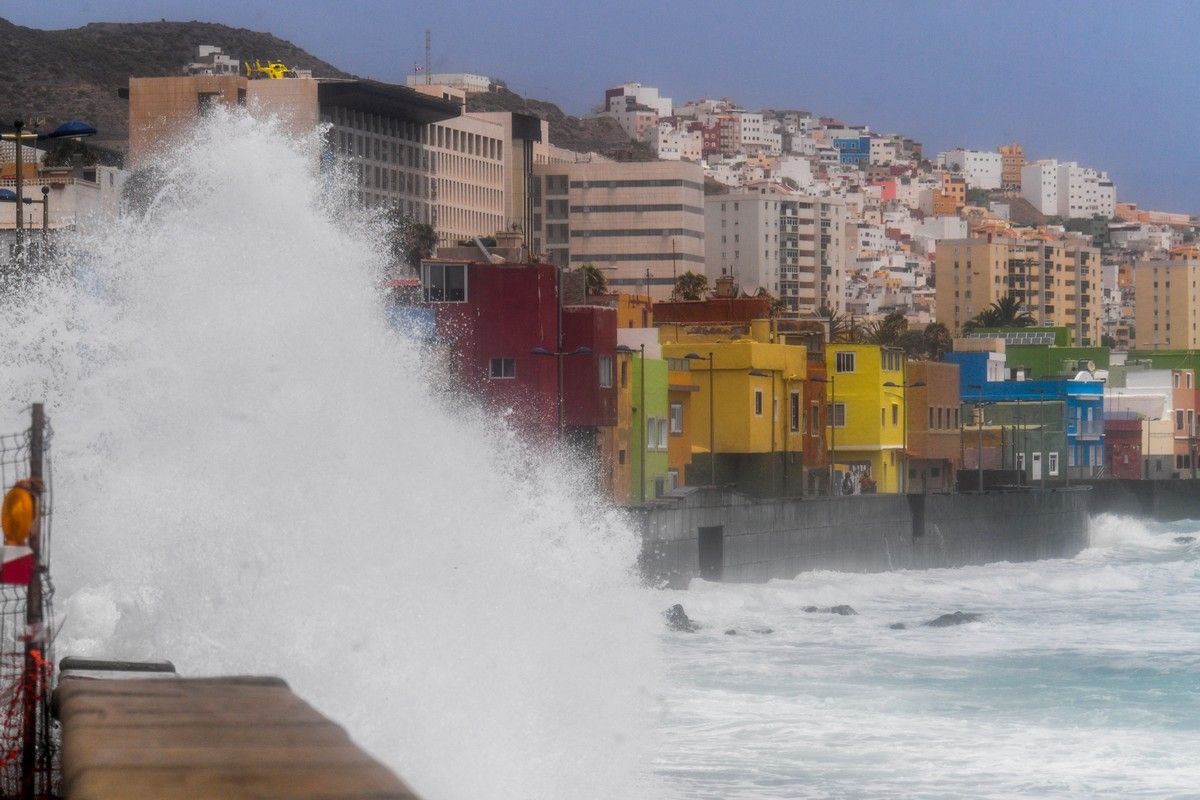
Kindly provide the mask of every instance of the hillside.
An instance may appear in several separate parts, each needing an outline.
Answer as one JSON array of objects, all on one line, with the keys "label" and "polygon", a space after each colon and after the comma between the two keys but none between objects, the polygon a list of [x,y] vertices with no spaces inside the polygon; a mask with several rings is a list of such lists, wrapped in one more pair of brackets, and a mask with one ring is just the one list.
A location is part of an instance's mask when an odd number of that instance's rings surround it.
[{"label": "hillside", "polygon": [[91,23],[79,28],[47,31],[18,26],[0,18],[0,49],[6,56],[0,60],[0,124],[9,127],[14,119],[42,120],[47,128],[69,119],[84,119],[99,130],[95,143],[117,145],[127,138],[127,104],[116,95],[132,75],[147,77],[177,75],[184,64],[194,59],[197,44],[213,44],[235,57],[282,60],[290,66],[312,70],[318,76],[345,77],[346,73],[316,58],[295,45],[270,34],[202,22]]},{"label": "hillside", "polygon": [[[42,30],[18,26],[0,17],[0,48],[6,55],[0,62],[0,125],[8,126],[18,118],[50,127],[72,118],[91,122],[100,132],[92,144],[122,150],[127,136],[127,103],[116,95],[131,76],[148,77],[178,75],[182,66],[194,59],[197,44],[220,46],[228,55],[243,59],[280,60],[292,67],[312,70],[317,77],[349,77],[346,73],[306,52],[295,44],[266,33],[203,22],[92,23],[75,29]],[[516,111],[536,115],[551,122],[551,143],[578,151],[595,151],[626,160],[651,160],[655,157],[648,146],[632,141],[614,120],[572,117],[551,103],[524,98],[506,89],[470,97],[468,109],[482,111]]]},{"label": "hillside", "polygon": [[654,160],[655,155],[647,145],[632,141],[616,121],[610,118],[580,118],[566,114],[558,106],[548,102],[525,98],[505,88],[501,88],[490,93],[468,95],[468,111],[508,111],[529,114],[548,120],[550,124],[550,139],[552,144],[580,152],[593,151],[625,160]]}]

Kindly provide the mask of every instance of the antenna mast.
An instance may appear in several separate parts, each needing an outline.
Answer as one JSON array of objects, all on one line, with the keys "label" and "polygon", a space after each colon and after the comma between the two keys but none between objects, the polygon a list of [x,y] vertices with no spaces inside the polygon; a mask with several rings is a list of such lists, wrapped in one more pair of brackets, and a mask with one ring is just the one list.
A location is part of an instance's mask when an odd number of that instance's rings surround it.
[{"label": "antenna mast", "polygon": [[426,29],[425,34],[425,81],[426,85],[432,85],[431,64],[431,33],[430,29]]}]

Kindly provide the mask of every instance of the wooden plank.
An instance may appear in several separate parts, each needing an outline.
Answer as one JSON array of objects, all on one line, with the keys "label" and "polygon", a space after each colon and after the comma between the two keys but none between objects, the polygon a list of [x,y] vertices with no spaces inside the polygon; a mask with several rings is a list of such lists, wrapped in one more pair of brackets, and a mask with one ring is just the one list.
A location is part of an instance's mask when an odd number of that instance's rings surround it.
[{"label": "wooden plank", "polygon": [[300,800],[416,800],[402,782],[352,742],[347,733],[290,691],[282,680],[248,677],[205,679],[126,678],[109,680],[64,676],[54,699],[63,728],[62,771],[64,795],[68,800],[211,798],[296,798]]}]

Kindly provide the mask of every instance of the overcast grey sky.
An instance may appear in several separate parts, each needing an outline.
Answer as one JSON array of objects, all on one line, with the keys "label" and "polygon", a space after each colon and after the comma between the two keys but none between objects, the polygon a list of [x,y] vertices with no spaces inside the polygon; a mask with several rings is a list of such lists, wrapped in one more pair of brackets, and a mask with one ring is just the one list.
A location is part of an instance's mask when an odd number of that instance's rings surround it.
[{"label": "overcast grey sky", "polygon": [[18,24],[44,28],[74,27],[91,21],[202,20],[269,31],[350,72],[397,82],[424,56],[424,29],[433,30],[434,70],[473,71],[505,79],[518,93],[555,102],[577,115],[599,102],[606,86],[629,79],[656,86],[676,101],[725,95],[749,107],[804,108],[916,137],[932,152],[954,146],[989,149],[1011,140],[1021,141],[1029,158],[1055,157],[1110,171],[1121,199],[1149,208],[1200,213],[1200,158],[1195,147],[1200,120],[1200,5],[1186,2],[1107,2],[1011,0],[1007,2],[743,2],[611,0],[583,3],[512,0],[490,3],[291,0],[277,3],[228,0],[96,0],[48,3],[43,0],[6,0],[0,14]]}]

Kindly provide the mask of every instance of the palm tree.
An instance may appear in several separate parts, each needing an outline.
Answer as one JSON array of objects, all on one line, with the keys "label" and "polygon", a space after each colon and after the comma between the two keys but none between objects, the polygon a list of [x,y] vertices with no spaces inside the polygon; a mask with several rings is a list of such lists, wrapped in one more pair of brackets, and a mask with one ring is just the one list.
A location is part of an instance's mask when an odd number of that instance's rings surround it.
[{"label": "palm tree", "polygon": [[606,294],[608,289],[607,280],[602,271],[593,264],[587,263],[577,269],[584,274],[585,280],[586,293],[589,295]]},{"label": "palm tree", "polygon": [[676,294],[684,300],[701,300],[708,292],[708,281],[705,275],[688,271],[677,277],[675,286]]},{"label": "palm tree", "polygon": [[934,322],[927,325],[922,333],[923,347],[928,357],[937,361],[943,360],[945,353],[951,350],[953,341],[948,329],[943,323]]},{"label": "palm tree", "polygon": [[1014,296],[1006,296],[993,303],[974,318],[966,322],[963,327],[965,333],[980,328],[1023,328],[1037,325],[1037,321]]},{"label": "palm tree", "polygon": [[898,311],[894,311],[886,315],[883,320],[871,323],[866,326],[864,333],[864,337],[867,342],[884,346],[896,346],[908,329],[907,319],[903,313]]}]

